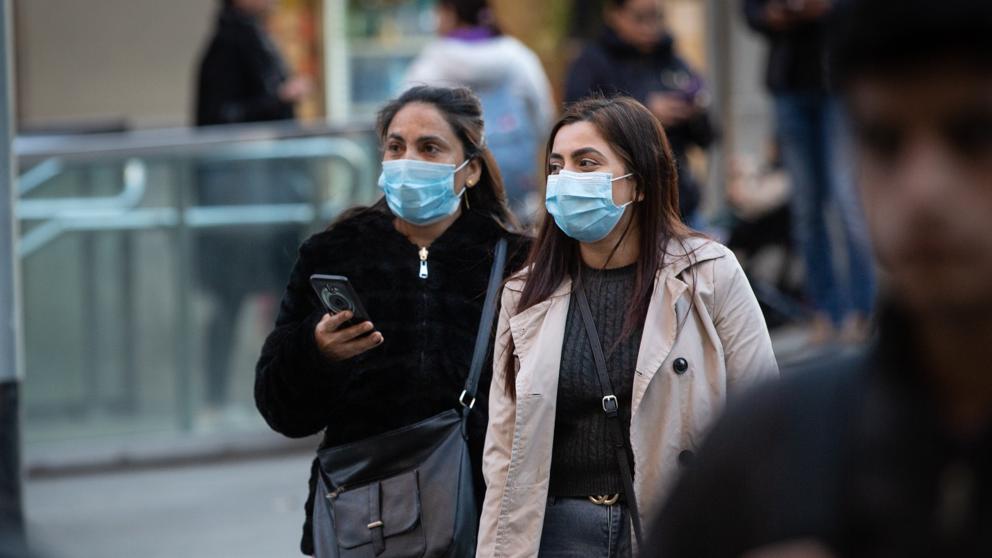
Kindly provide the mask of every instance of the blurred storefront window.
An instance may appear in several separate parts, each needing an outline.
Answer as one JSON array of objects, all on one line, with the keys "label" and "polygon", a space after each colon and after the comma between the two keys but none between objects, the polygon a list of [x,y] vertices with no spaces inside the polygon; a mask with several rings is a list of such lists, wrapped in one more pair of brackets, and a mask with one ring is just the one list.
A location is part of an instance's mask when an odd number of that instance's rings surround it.
[{"label": "blurred storefront window", "polygon": [[397,94],[401,88],[407,68],[423,47],[434,36],[433,0],[350,0],[347,5],[347,23],[350,76],[349,75],[351,113],[371,117],[383,102]]}]

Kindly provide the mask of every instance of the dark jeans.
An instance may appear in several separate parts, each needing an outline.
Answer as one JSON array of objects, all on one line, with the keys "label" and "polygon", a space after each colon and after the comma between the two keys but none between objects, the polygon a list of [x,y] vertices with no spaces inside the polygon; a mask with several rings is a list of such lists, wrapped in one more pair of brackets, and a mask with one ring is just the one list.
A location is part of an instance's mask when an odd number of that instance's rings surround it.
[{"label": "dark jeans", "polygon": [[[794,240],[805,264],[807,292],[814,309],[830,317],[835,324],[840,324],[843,318],[854,311],[866,315],[871,311],[875,287],[866,226],[854,183],[854,173],[849,141],[844,127],[844,116],[838,101],[829,96],[814,94],[776,95],[775,108],[784,164],[791,177],[793,189],[792,207]],[[844,230],[844,244],[839,251],[847,257],[846,273],[842,277],[834,263],[834,256],[838,251],[832,246],[827,227],[826,212],[829,203],[836,205]]]},{"label": "dark jeans", "polygon": [[570,558],[580,556],[586,558],[629,558],[632,554],[630,519],[626,506],[620,503],[612,506],[603,506],[595,504],[584,498],[563,498],[549,497],[543,525],[539,554],[540,558]]}]

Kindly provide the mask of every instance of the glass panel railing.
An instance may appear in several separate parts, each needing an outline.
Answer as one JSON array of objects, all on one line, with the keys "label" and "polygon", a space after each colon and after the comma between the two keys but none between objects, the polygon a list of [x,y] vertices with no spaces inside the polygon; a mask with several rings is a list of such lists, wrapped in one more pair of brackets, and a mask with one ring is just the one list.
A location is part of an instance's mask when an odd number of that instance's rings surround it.
[{"label": "glass panel railing", "polygon": [[25,438],[29,455],[33,444],[157,432],[185,436],[208,432],[254,431],[267,428],[254,410],[252,392],[254,361],[272,323],[300,241],[352,205],[371,203],[377,196],[374,181],[379,158],[374,137],[368,129],[308,130],[241,127],[229,130],[160,132],[96,137],[31,139],[19,141],[21,173],[17,214],[21,227],[18,249],[22,261],[25,361]]}]

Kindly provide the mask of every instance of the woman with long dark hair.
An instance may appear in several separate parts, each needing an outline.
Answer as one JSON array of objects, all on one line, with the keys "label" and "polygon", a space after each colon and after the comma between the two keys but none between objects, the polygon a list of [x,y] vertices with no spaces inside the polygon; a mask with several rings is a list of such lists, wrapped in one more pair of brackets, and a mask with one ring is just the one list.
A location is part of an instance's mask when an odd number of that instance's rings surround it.
[{"label": "woman with long dark hair", "polygon": [[548,213],[523,272],[512,278],[504,289],[496,342],[484,463],[487,491],[480,530],[479,556],[630,556],[632,523],[637,533],[640,517],[653,514],[679,467],[691,461],[692,453],[727,398],[760,379],[778,376],[766,325],[738,262],[728,249],[689,230],[679,221],[676,167],[665,134],[655,117],[636,100],[594,98],[573,104],[552,130],[547,149],[549,174],[546,201]]},{"label": "woman with long dark hair", "polygon": [[[458,396],[466,380],[496,244],[500,238],[508,239],[508,270],[519,269],[528,241],[515,233],[499,171],[483,140],[484,130],[480,102],[468,89],[417,87],[388,104],[379,114],[378,127],[384,151],[380,184],[386,196],[375,205],[350,212],[329,229],[310,238],[301,246],[274,329],[264,344],[256,371],[255,397],[258,408],[272,429],[293,438],[324,432],[322,449],[358,441],[403,427],[459,406]],[[309,284],[311,274],[347,276],[371,320],[349,326],[350,312],[329,315]],[[486,422],[486,397],[478,398],[468,424],[469,448],[477,474],[477,501],[482,501],[481,452]],[[312,528],[316,468],[312,468],[302,552],[314,555]],[[489,373],[480,382],[480,395],[488,392]]]}]

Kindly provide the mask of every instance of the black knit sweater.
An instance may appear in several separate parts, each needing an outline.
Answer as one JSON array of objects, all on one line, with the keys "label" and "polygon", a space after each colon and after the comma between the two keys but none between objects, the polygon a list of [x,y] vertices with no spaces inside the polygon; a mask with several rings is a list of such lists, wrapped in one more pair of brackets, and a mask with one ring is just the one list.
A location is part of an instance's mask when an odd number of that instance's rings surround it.
[{"label": "black knit sweater", "polygon": [[[564,497],[580,497],[623,493],[623,486],[615,454],[614,431],[602,409],[602,392],[592,350],[576,300],[573,293],[566,321],[558,386],[557,407],[549,487],[550,495]],[[633,382],[642,331],[640,327],[621,338],[634,285],[636,264],[622,268],[609,270],[594,270],[584,266],[582,280],[599,337],[606,355],[608,376],[619,404],[620,416],[625,432],[629,432]]]},{"label": "black knit sweater", "polygon": [[[528,242],[524,237],[506,232],[491,218],[469,210],[429,247],[427,279],[420,279],[419,248],[394,229],[392,214],[378,206],[364,211],[307,240],[301,247],[273,330],[265,341],[256,369],[255,398],[259,410],[272,429],[291,437],[305,437],[324,430],[323,448],[356,441],[425,419],[455,406],[466,379],[496,243],[501,236],[509,240],[507,274],[521,266]],[[319,353],[314,338],[314,328],[325,312],[308,282],[311,274],[347,275],[384,341],[382,345],[345,362],[330,362]],[[481,452],[486,425],[491,366],[486,366],[480,383],[478,400],[471,420],[469,442],[481,497]],[[313,469],[301,550],[312,555],[311,517],[315,473]]]}]

